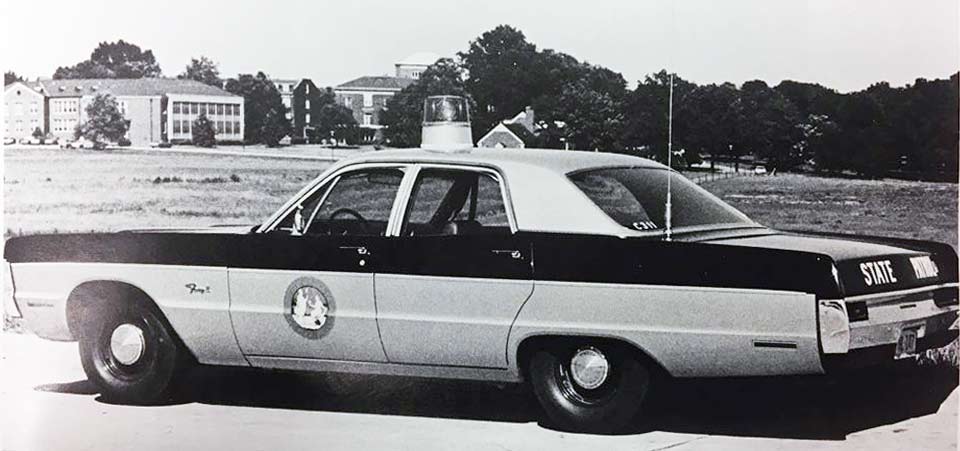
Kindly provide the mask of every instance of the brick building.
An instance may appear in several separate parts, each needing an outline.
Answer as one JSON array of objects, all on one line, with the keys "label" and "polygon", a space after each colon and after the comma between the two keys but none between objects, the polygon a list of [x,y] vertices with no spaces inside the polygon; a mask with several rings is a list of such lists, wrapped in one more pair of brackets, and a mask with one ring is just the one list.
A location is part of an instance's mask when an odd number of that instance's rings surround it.
[{"label": "brick building", "polygon": [[378,131],[382,128],[380,124],[379,116],[388,99],[417,80],[425,69],[440,59],[437,55],[429,53],[417,53],[395,63],[395,75],[369,76],[362,76],[339,85],[334,88],[337,103],[350,108],[353,112],[354,116],[361,128],[372,129]]},{"label": "brick building", "polygon": [[46,105],[44,96],[38,91],[39,87],[35,83],[31,84],[18,81],[4,87],[4,103],[6,110],[4,117],[3,137],[19,140],[31,137],[36,129],[40,129],[41,133],[47,134],[46,120]]},{"label": "brick building", "polygon": [[[138,79],[95,79],[39,80],[34,90],[43,97],[44,105],[43,130],[57,138],[73,140],[76,125],[86,120],[85,108],[96,95],[107,93],[116,98],[121,113],[131,122],[127,137],[136,147],[163,142],[186,142],[192,139],[191,129],[193,121],[203,112],[214,124],[218,141],[242,141],[244,132],[243,99],[218,88],[195,81],[163,78],[142,78]],[[16,100],[8,99],[7,92],[8,86],[5,90],[5,104],[15,106]]]}]

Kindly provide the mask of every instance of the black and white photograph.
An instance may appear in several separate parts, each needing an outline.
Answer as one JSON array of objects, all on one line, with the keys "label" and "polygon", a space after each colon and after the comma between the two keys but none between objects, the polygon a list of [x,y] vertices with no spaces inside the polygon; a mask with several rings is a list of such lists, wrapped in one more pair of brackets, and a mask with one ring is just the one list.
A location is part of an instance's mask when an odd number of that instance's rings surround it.
[{"label": "black and white photograph", "polygon": [[1,4],[0,70],[4,71],[2,157],[2,332],[0,336],[0,450],[10,450],[771,450],[958,450],[958,350],[958,192],[960,149],[960,4],[956,0],[644,1],[206,1],[36,0]]}]

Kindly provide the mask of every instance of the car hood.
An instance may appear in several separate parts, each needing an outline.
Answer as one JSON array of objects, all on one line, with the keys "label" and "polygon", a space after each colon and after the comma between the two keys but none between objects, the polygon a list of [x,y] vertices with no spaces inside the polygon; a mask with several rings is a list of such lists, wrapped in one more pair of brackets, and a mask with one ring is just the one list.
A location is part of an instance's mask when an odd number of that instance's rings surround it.
[{"label": "car hood", "polygon": [[[940,248],[927,248],[922,242],[889,240],[880,238],[819,236],[799,233],[775,233],[770,235],[723,238],[709,240],[709,243],[812,253],[829,256],[835,263],[844,293],[848,296],[887,292],[957,281],[950,268],[956,268],[956,254]],[[933,271],[927,262],[933,260]]]}]

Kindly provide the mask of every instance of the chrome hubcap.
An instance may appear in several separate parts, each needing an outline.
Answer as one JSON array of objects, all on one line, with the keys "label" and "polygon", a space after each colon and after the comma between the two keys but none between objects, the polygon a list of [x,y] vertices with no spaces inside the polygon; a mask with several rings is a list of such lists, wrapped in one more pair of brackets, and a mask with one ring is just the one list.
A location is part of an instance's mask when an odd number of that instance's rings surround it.
[{"label": "chrome hubcap", "polygon": [[116,327],[112,333],[110,346],[113,357],[120,363],[124,365],[132,365],[138,361],[142,356],[145,348],[145,340],[143,332],[139,327],[126,323]]},{"label": "chrome hubcap", "polygon": [[570,364],[570,370],[572,378],[576,384],[586,389],[591,390],[601,386],[607,379],[609,372],[609,363],[603,354],[596,348],[590,347],[579,349],[572,358]]}]

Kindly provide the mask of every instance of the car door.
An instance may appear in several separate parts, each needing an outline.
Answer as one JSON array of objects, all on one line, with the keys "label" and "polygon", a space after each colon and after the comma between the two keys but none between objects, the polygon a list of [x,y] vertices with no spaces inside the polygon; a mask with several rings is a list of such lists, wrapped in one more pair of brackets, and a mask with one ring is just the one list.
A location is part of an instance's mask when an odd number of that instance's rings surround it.
[{"label": "car door", "polygon": [[379,329],[388,360],[395,363],[500,368],[506,367],[506,345],[510,326],[521,306],[533,290],[530,243],[514,233],[499,174],[487,169],[425,166],[420,169],[413,184],[396,240],[391,241],[389,267],[375,274]]},{"label": "car door", "polygon": [[386,360],[376,325],[373,274],[382,258],[389,222],[405,168],[396,166],[375,166],[343,171],[334,175],[290,209],[286,216],[269,232],[250,235],[245,242],[241,264],[228,268],[232,319],[241,350],[254,365],[270,366],[272,359],[324,359],[381,362]]}]

